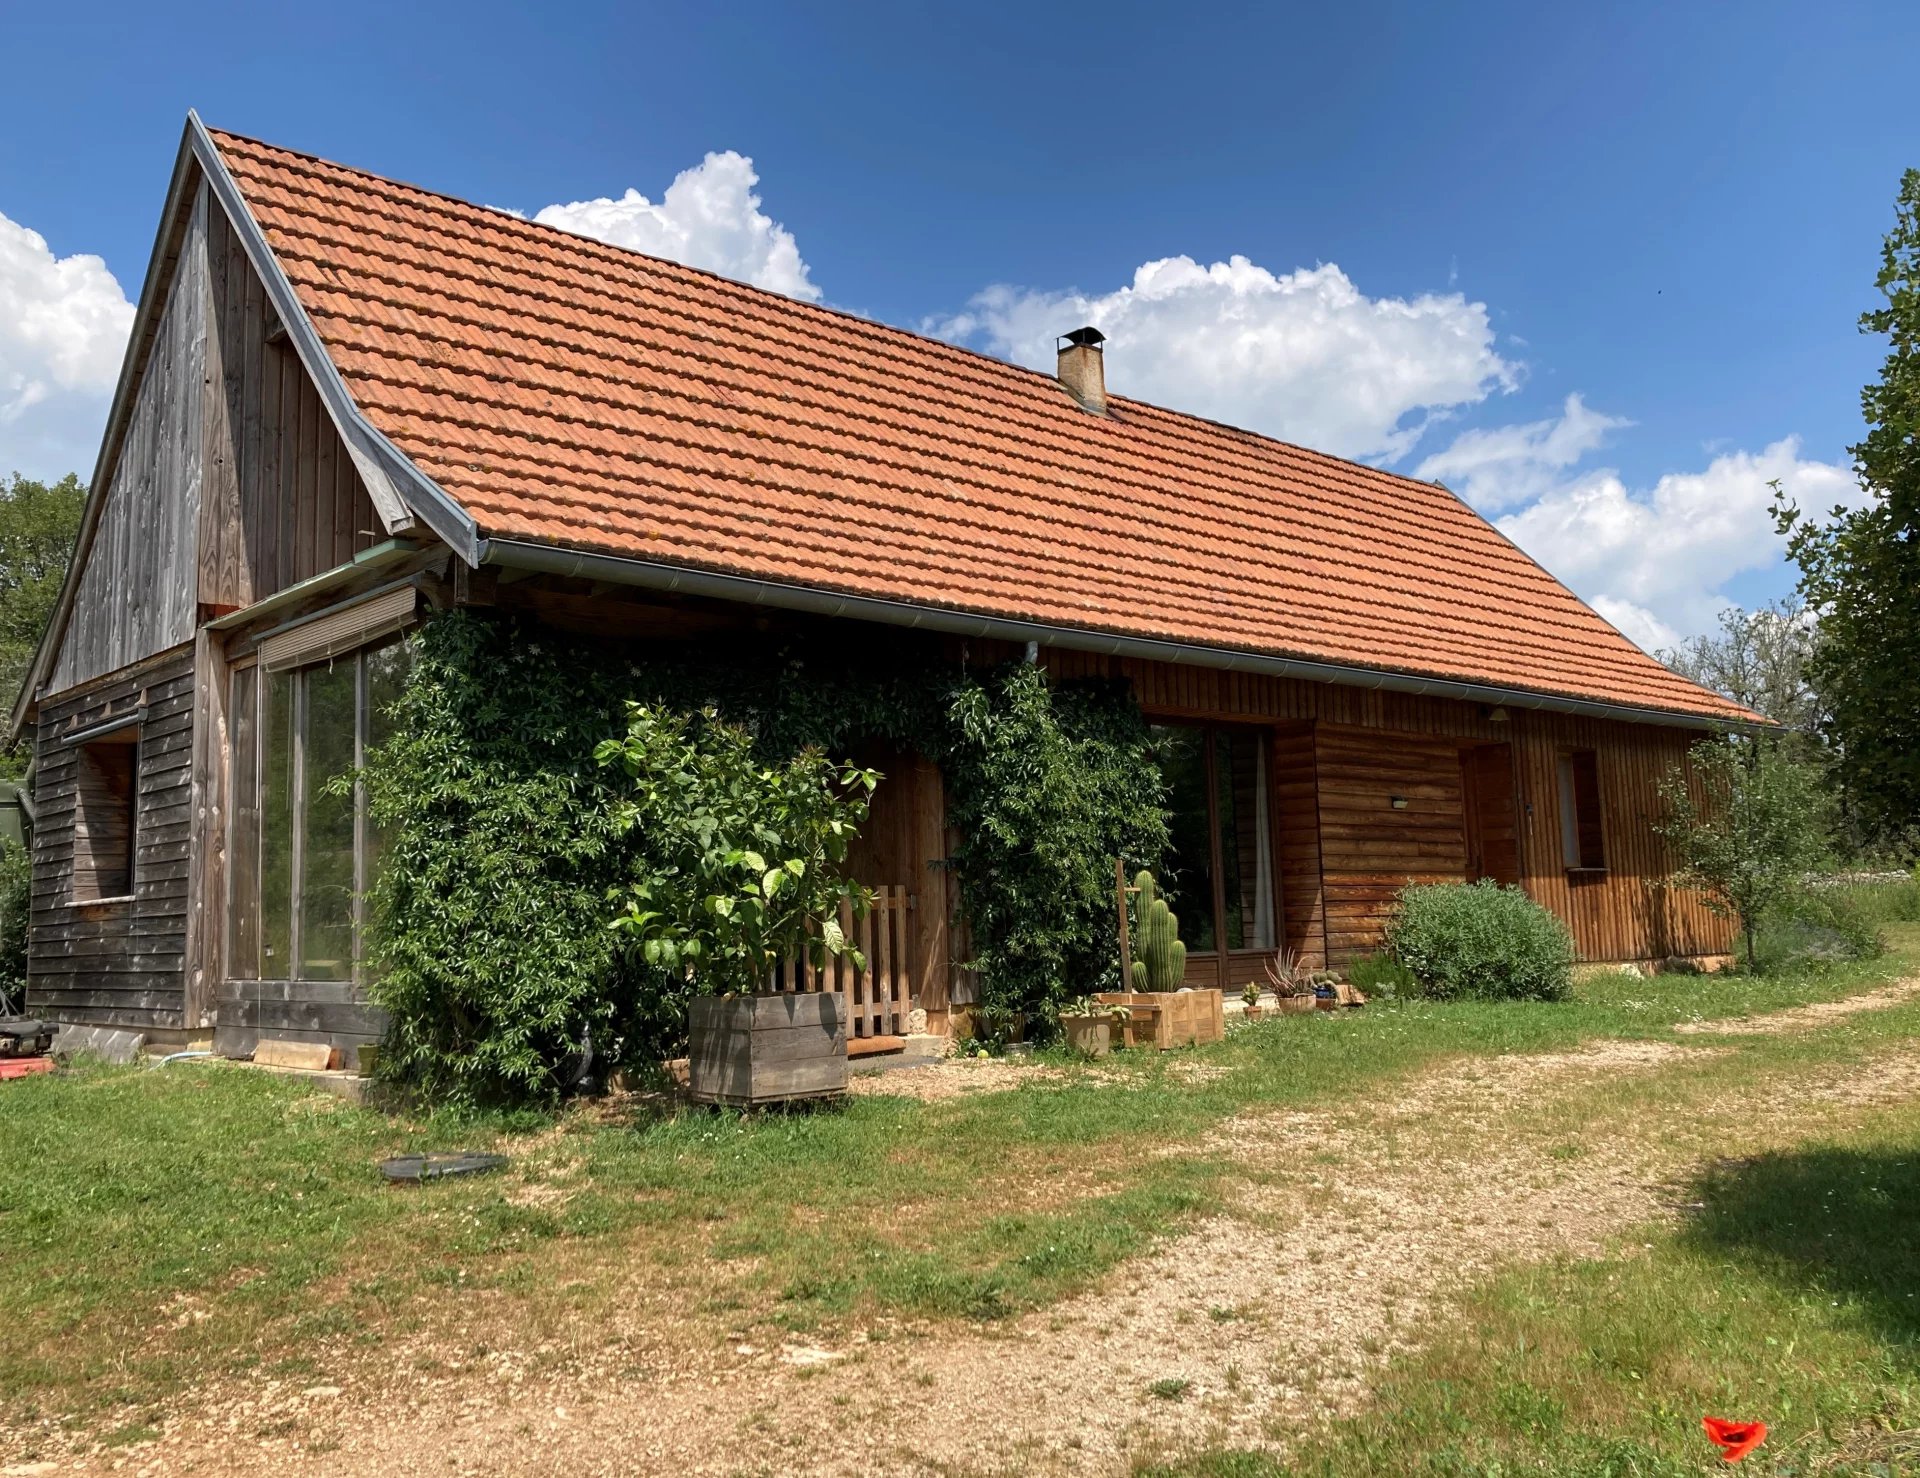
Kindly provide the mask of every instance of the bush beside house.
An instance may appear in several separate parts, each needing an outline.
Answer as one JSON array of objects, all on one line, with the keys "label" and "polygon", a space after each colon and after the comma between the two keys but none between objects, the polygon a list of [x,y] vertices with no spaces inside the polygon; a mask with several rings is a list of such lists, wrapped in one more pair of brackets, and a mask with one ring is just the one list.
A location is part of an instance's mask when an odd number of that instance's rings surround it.
[{"label": "bush beside house", "polygon": [[1414,885],[1402,891],[1385,939],[1389,954],[1417,980],[1421,994],[1436,999],[1561,1000],[1569,994],[1576,955],[1572,937],[1560,919],[1520,890],[1485,880],[1471,884]]}]

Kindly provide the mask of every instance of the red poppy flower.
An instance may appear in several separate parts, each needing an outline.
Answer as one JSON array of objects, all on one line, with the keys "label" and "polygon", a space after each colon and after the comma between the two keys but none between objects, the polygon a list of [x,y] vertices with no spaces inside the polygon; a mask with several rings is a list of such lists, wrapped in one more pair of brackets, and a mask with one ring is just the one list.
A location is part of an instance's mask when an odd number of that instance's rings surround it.
[{"label": "red poppy flower", "polygon": [[1764,1440],[1768,1429],[1763,1422],[1742,1423],[1706,1416],[1703,1420],[1703,1426],[1710,1440],[1722,1449],[1723,1460],[1729,1463],[1738,1462],[1758,1447]]}]

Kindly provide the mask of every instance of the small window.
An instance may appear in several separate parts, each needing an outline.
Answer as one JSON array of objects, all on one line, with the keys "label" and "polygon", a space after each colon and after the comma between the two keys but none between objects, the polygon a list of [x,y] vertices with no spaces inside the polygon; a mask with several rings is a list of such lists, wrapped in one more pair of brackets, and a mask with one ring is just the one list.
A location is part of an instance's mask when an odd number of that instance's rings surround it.
[{"label": "small window", "polygon": [[1561,832],[1564,866],[1570,870],[1604,870],[1606,866],[1602,825],[1597,759],[1594,750],[1564,752],[1559,759],[1559,791]]},{"label": "small window", "polygon": [[133,892],[138,772],[138,730],[132,726],[76,746],[76,803],[73,868],[73,898],[83,902],[127,897]]}]

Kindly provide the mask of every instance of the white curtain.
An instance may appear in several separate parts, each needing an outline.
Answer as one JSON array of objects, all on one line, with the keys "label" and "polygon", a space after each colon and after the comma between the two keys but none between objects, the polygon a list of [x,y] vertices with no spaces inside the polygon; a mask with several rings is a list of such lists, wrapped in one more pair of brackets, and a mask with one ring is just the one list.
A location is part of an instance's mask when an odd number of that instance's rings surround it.
[{"label": "white curtain", "polygon": [[1256,768],[1255,801],[1253,816],[1255,839],[1254,909],[1247,943],[1253,948],[1270,949],[1277,947],[1273,903],[1275,893],[1271,849],[1271,830],[1267,774],[1268,764],[1267,743],[1261,742],[1255,746]]}]

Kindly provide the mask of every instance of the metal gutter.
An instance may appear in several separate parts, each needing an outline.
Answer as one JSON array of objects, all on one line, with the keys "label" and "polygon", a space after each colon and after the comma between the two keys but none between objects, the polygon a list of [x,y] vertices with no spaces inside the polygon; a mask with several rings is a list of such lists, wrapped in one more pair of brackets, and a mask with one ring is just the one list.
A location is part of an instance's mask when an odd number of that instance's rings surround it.
[{"label": "metal gutter", "polygon": [[1113,656],[1254,673],[1423,696],[1715,732],[1761,727],[1744,721],[1567,697],[1523,689],[1450,680],[1033,622],[821,590],[816,588],[513,540],[480,540],[476,564],[598,580],[664,592],[715,598],[737,603],[983,639],[996,639]]},{"label": "metal gutter", "polygon": [[338,587],[367,572],[384,568],[424,549],[424,544],[408,539],[391,539],[360,552],[352,561],[301,581],[255,603],[204,623],[204,630],[223,631],[246,625]]}]

